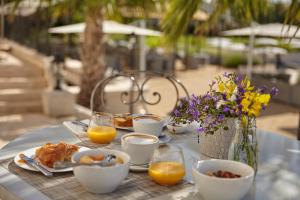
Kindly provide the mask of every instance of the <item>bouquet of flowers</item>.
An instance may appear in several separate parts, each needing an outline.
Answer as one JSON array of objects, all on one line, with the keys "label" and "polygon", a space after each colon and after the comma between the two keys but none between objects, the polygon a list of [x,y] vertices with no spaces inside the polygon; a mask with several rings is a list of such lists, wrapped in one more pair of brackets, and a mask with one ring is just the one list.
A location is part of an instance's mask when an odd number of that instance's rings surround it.
[{"label": "bouquet of flowers", "polygon": [[[231,159],[246,163],[257,170],[258,152],[258,148],[256,136],[256,131],[255,118],[260,115],[261,110],[264,110],[273,96],[277,94],[278,91],[275,87],[268,91],[266,87],[255,88],[246,76],[225,73],[223,76],[219,76],[209,84],[210,88],[206,94],[198,96],[194,95],[189,98],[183,99],[181,103],[172,113],[174,123],[188,123],[197,122],[201,125],[197,129],[199,134],[198,139],[202,138],[202,143],[200,146],[200,152],[205,155],[216,158]],[[205,133],[204,135],[199,133]]]},{"label": "bouquet of flowers", "polygon": [[272,88],[269,92],[265,86],[258,88],[253,87],[246,76],[225,73],[222,77],[218,76],[209,84],[210,88],[206,94],[197,96],[192,94],[191,98],[183,99],[180,105],[174,110],[172,115],[176,123],[190,123],[194,121],[200,122],[201,126],[198,128],[198,132],[201,133],[212,134],[220,128],[228,128],[225,124],[227,118],[239,118],[245,121],[246,118],[254,118],[258,116],[261,110],[264,110],[273,96],[277,94],[278,90],[277,88]]}]

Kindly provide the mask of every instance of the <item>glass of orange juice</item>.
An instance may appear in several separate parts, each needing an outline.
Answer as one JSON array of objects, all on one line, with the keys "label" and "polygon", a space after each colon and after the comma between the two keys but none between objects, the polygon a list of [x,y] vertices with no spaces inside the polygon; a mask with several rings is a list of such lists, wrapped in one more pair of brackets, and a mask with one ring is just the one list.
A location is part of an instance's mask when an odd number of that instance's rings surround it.
[{"label": "glass of orange juice", "polygon": [[90,140],[95,143],[102,144],[107,144],[113,141],[116,136],[116,130],[114,126],[113,119],[113,115],[109,113],[98,112],[94,112],[91,118],[87,132],[87,135]]},{"label": "glass of orange juice", "polygon": [[184,160],[182,151],[179,147],[171,146],[167,146],[162,148],[156,149],[150,164],[148,172],[149,176],[151,177],[153,181],[161,185],[165,185],[167,186],[174,185],[178,183],[182,180],[185,175],[185,171]]}]

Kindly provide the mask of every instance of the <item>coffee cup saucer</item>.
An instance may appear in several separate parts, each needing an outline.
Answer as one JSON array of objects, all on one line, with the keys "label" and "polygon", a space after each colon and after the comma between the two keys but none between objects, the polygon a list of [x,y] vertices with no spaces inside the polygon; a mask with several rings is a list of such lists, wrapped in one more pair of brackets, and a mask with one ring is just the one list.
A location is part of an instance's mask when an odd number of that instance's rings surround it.
[{"label": "coffee cup saucer", "polygon": [[162,145],[164,145],[170,142],[172,138],[170,135],[164,134],[159,136],[158,135],[159,140],[159,144]]},{"label": "coffee cup saucer", "polygon": [[135,172],[147,172],[149,168],[149,164],[139,165],[137,165],[130,163],[129,167],[130,171]]}]

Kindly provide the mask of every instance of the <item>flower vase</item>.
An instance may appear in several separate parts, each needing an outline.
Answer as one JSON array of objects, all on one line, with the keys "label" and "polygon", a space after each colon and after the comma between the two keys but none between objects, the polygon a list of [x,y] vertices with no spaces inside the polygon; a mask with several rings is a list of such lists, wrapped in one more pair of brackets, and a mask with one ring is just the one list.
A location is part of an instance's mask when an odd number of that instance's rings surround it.
[{"label": "flower vase", "polygon": [[257,172],[258,160],[258,145],[256,133],[256,118],[244,117],[240,120],[236,121],[235,135],[231,143],[228,155],[228,159],[237,161],[245,163],[254,168],[255,173]]},{"label": "flower vase", "polygon": [[228,159],[228,154],[230,145],[235,135],[236,130],[236,121],[239,119],[233,118],[228,118],[222,127],[221,127],[212,134],[206,133],[199,134],[200,152],[203,155],[211,158],[222,159]]}]

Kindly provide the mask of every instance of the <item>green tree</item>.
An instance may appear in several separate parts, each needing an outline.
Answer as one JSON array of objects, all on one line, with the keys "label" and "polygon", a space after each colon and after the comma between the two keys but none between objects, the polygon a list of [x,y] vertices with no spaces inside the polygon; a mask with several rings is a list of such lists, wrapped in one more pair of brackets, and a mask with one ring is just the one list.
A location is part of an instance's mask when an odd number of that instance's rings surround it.
[{"label": "green tree", "polygon": [[[120,8],[138,7],[140,11],[144,12],[144,16],[147,16],[147,11],[155,9],[158,3],[162,3],[164,0],[148,0],[144,1],[136,0],[65,0],[61,1],[53,0],[40,0],[40,5],[44,5],[47,3],[53,16],[65,15],[66,13],[71,13],[84,12],[86,26],[83,35],[84,40],[81,47],[81,58],[83,65],[83,73],[81,77],[81,89],[77,99],[78,103],[87,107],[88,107],[91,94],[93,88],[98,81],[102,79],[105,71],[104,52],[104,35],[102,27],[103,22],[106,17],[120,18],[121,16],[119,12]],[[21,0],[11,0],[8,2],[15,2],[15,8],[17,8]]]},{"label": "green tree", "polygon": [[[270,0],[212,0],[210,4],[212,10],[208,20],[204,23],[199,25],[196,31],[201,32],[217,22],[224,14],[233,16],[234,18],[247,25],[252,21],[257,20],[267,12],[269,7],[273,5]],[[169,41],[173,42],[177,40],[186,30],[193,17],[194,13],[201,7],[204,2],[203,0],[172,0],[164,18],[162,21],[161,26],[167,37]],[[300,17],[300,2],[297,0],[292,0],[285,14],[285,23],[290,24],[296,24],[298,25]]]}]

